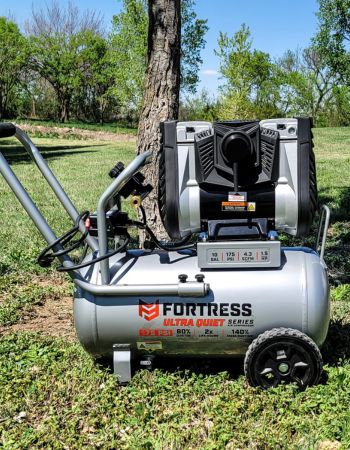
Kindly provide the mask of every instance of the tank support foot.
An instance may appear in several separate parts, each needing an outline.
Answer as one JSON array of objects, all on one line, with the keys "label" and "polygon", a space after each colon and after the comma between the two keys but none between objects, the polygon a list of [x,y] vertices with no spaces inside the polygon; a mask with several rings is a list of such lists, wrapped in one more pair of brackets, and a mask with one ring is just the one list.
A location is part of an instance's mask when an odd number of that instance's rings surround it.
[{"label": "tank support foot", "polygon": [[113,347],[113,366],[114,374],[117,378],[120,384],[125,384],[131,381],[131,355],[130,344],[115,344]]}]

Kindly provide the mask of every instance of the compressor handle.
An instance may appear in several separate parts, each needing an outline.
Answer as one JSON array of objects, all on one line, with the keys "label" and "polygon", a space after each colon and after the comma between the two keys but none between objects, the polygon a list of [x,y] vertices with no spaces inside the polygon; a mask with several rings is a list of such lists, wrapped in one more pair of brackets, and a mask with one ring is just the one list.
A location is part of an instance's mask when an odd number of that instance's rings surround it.
[{"label": "compressor handle", "polygon": [[15,135],[16,131],[16,126],[11,123],[0,123],[0,138],[5,138],[10,137]]},{"label": "compressor handle", "polygon": [[204,297],[208,295],[210,291],[210,286],[208,283],[200,282],[192,282],[172,284],[140,284],[126,285],[128,284],[120,285],[98,285],[87,282],[81,279],[76,278],[74,281],[77,286],[90,293],[97,296],[115,296],[119,297],[130,296],[165,296],[188,297]]},{"label": "compressor handle", "polygon": [[317,236],[315,248],[316,252],[320,249],[319,253],[320,255],[321,260],[324,260],[325,247],[327,238],[327,234],[329,226],[330,218],[330,210],[328,206],[324,205],[322,205],[321,210],[321,214],[319,222],[319,226]]},{"label": "compressor handle", "polygon": [[[152,155],[151,151],[146,151],[135,158],[126,168],[121,171],[117,177],[103,193],[98,201],[97,212],[98,238],[100,256],[105,256],[108,252],[108,242],[107,229],[106,216],[105,212],[109,199],[116,195],[135,174],[146,164],[150,162]],[[108,285],[110,281],[109,263],[108,259],[102,260],[100,265],[102,284]]]},{"label": "compressor handle", "polygon": [[[25,132],[11,123],[0,123],[0,138],[9,137],[14,135],[23,146],[28,154],[35,164],[70,217],[75,222],[79,214],[72,202],[54,175],[37,148]],[[13,173],[0,149],[0,172],[5,178],[10,187],[22,203],[23,200],[26,204],[33,203],[31,199],[23,196],[21,189],[17,189],[18,183],[23,187]],[[98,244],[94,237],[88,236],[86,240],[92,251],[98,251]],[[53,241],[51,233],[45,235],[40,228],[39,230],[49,244]],[[85,231],[85,226],[82,220],[79,225],[79,229],[83,234]],[[27,212],[33,221],[32,205]],[[18,192],[20,197],[17,196]]]}]

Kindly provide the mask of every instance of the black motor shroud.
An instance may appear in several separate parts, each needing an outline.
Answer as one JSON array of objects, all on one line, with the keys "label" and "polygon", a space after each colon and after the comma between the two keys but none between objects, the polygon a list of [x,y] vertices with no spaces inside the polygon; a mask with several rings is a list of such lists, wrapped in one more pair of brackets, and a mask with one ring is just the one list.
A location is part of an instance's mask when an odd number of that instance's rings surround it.
[{"label": "black motor shroud", "polygon": [[[275,183],[278,178],[278,157],[279,133],[269,129],[260,129],[259,121],[226,121],[214,123],[214,133],[204,132],[195,135],[195,152],[197,181],[200,188],[200,208],[202,220],[262,218],[275,218]],[[224,210],[223,204],[228,201],[230,192],[236,192],[234,181],[234,165],[236,165],[238,191],[243,191],[247,193],[246,202],[255,203],[255,211],[240,210],[238,206],[235,211]]]},{"label": "black motor shroud", "polygon": [[[200,190],[200,210],[202,231],[206,229],[208,222],[223,219],[228,220],[266,218],[273,227],[275,216],[275,189],[279,175],[279,132],[271,129],[260,127],[258,121],[227,121],[214,123],[214,131],[206,130],[194,135],[195,144],[196,177]],[[159,162],[159,181],[158,198],[160,214],[165,227],[171,239],[179,239],[183,237],[179,228],[179,216],[181,212],[179,206],[177,140],[176,120],[161,123],[162,143]],[[297,154],[298,158],[298,217],[297,236],[306,235],[309,231],[317,209],[317,195],[316,172],[311,129],[312,123],[310,118],[298,118]],[[228,200],[229,193],[235,192],[238,186],[238,192],[246,192],[246,201],[255,203],[256,211],[239,210],[239,208],[233,211],[223,210],[223,203]]]}]

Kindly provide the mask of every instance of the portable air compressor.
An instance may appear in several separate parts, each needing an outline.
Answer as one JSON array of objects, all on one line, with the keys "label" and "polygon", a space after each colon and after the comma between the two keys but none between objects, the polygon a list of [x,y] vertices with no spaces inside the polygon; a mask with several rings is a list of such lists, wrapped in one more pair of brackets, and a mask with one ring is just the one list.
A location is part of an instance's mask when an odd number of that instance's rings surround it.
[{"label": "portable air compressor", "polygon": [[[303,387],[318,383],[322,372],[322,358],[319,350],[326,338],[329,322],[329,292],[326,266],[323,259],[330,213],[326,205],[318,208],[315,162],[310,118],[291,118],[256,121],[196,122],[161,122],[158,198],[159,212],[169,240],[159,240],[148,225],[142,202],[155,187],[147,184],[147,171],[139,172],[151,159],[149,151],[138,156],[126,167],[120,161],[109,171],[113,181],[99,199],[95,213],[83,212],[79,214],[37,149],[25,133],[12,124],[0,124],[0,138],[15,136],[23,145],[74,222],[73,228],[57,238],[0,152],[0,172],[48,243],[37,259],[40,265],[48,267],[57,257],[61,263],[58,271],[68,271],[74,282],[74,318],[78,339],[92,356],[113,358],[114,371],[122,384],[131,380],[131,360],[149,368],[157,357],[182,357],[231,358],[244,357],[244,372],[252,386],[273,387],[282,381],[294,382]],[[282,247],[279,235],[303,236],[308,234],[319,209],[319,227],[314,249],[302,247]],[[130,227],[144,230],[146,241],[145,249],[130,249]],[[134,220],[121,210],[121,197],[130,199],[139,212],[139,220]],[[69,254],[81,246],[85,248],[79,261],[74,260]]]}]

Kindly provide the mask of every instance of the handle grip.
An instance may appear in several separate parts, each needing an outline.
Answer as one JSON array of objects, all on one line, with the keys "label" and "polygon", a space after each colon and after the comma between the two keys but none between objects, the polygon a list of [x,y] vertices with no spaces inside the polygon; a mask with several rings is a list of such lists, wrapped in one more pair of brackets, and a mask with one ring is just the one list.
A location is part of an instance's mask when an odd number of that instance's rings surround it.
[{"label": "handle grip", "polygon": [[6,138],[15,135],[16,131],[16,126],[11,123],[0,123],[0,138]]}]

